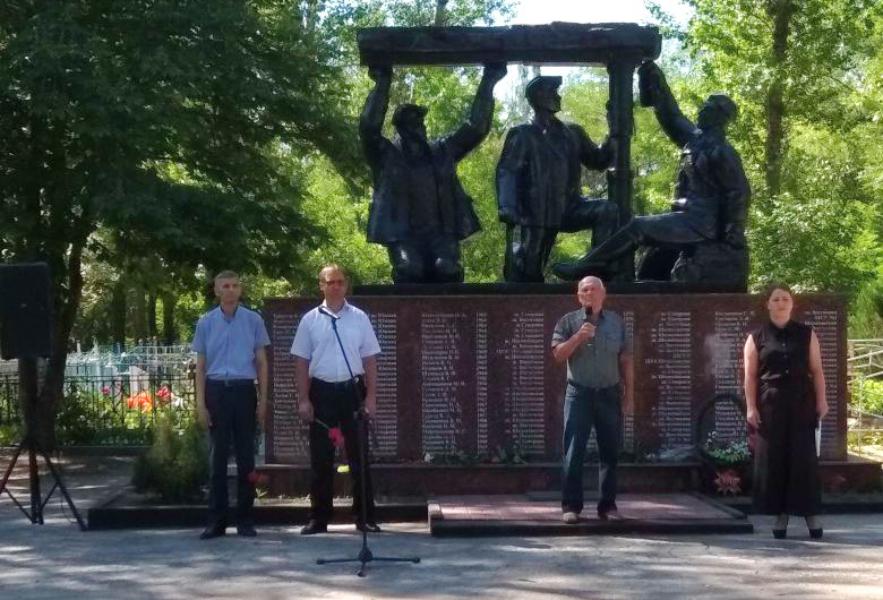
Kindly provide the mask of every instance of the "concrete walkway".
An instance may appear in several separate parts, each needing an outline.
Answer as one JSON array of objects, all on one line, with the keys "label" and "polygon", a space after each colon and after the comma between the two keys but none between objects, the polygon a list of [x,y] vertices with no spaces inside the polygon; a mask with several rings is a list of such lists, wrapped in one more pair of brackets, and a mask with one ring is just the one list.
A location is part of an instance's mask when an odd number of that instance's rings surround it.
[{"label": "concrete walkway", "polygon": [[812,599],[883,599],[883,515],[837,515],[826,518],[826,539],[809,542],[802,524],[794,523],[794,539],[775,541],[769,534],[769,518],[753,518],[759,532],[753,535],[677,536],[603,536],[556,538],[433,539],[423,524],[385,525],[386,532],[371,539],[374,555],[416,555],[422,557],[421,565],[370,563],[367,578],[357,578],[354,565],[315,565],[315,558],[355,555],[361,541],[350,526],[334,526],[328,534],[304,538],[292,527],[265,527],[254,540],[230,536],[206,542],[197,539],[198,530],[107,531],[82,533],[53,507],[45,526],[31,526],[7,500],[0,505],[0,597],[7,599],[64,598],[250,598],[266,600],[278,598],[499,598],[504,599],[565,598],[743,599],[785,597]]},{"label": "concrete walkway", "polygon": [[[774,540],[769,533],[771,518],[754,516],[755,534],[700,536],[620,535],[583,537],[431,538],[426,524],[384,524],[386,532],[372,538],[371,548],[375,555],[418,555],[422,564],[369,564],[367,578],[356,578],[354,565],[317,565],[314,559],[356,555],[361,543],[352,526],[332,526],[330,533],[307,538],[298,535],[296,526],[263,527],[254,540],[231,536],[206,542],[196,539],[200,530],[129,530],[80,532],[60,508],[56,497],[49,503],[46,526],[32,526],[5,496],[0,497],[0,599],[68,598],[93,599],[248,598],[254,600],[328,598],[497,598],[509,600],[548,598],[756,599],[774,598],[883,600],[883,514],[826,516],[824,541],[809,541],[802,520],[794,521],[788,540]],[[129,461],[104,461],[106,471],[96,474],[94,465],[67,465],[68,484],[79,508],[83,511],[128,478]]]}]

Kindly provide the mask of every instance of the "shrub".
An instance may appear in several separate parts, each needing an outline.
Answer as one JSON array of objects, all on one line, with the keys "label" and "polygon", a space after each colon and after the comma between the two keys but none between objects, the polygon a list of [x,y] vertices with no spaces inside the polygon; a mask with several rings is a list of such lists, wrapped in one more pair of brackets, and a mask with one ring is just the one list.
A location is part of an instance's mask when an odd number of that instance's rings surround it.
[{"label": "shrub", "polygon": [[135,462],[132,482],[137,492],[157,494],[163,502],[175,503],[202,500],[203,488],[209,480],[208,448],[204,433],[194,420],[190,420],[180,432],[175,430],[172,416],[163,416],[157,422],[153,444],[147,452],[139,457]]},{"label": "shrub", "polygon": [[86,394],[75,388],[65,396],[60,405],[57,417],[56,426],[58,441],[61,445],[87,445],[96,443],[96,428],[94,416],[88,411],[88,399]]},{"label": "shrub", "polygon": [[856,408],[865,412],[877,415],[883,415],[883,381],[872,379],[858,379],[853,385],[851,391],[851,404]]},{"label": "shrub", "polygon": [[0,447],[16,445],[21,442],[22,432],[22,426],[17,423],[8,423],[4,424],[0,424]]}]

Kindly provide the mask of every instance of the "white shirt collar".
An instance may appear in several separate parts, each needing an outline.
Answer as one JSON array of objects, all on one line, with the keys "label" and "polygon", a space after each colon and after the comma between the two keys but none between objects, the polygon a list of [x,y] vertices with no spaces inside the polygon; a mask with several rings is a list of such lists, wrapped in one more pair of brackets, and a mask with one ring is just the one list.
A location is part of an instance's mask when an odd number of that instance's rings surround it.
[{"label": "white shirt collar", "polygon": [[341,315],[350,309],[350,305],[345,299],[343,305],[339,311],[335,313],[327,304],[327,302],[324,298],[320,306],[329,312],[336,315]]}]

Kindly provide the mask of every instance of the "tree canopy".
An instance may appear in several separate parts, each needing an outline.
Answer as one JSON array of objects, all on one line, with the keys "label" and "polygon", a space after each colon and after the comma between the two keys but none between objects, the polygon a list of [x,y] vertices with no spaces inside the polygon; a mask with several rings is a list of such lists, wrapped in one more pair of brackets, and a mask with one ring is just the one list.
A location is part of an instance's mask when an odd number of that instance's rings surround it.
[{"label": "tree canopy", "polygon": [[[355,33],[359,27],[385,25],[484,25],[505,23],[512,14],[511,0],[455,0],[417,3],[406,0],[187,0],[94,0],[87,2],[8,0],[0,8],[0,253],[2,260],[48,260],[55,280],[58,348],[64,348],[72,331],[79,339],[107,341],[157,332],[156,318],[161,312],[165,329],[187,335],[206,292],[207,276],[224,267],[242,271],[257,303],[263,295],[313,292],[318,266],[331,259],[349,265],[357,282],[390,282],[385,248],[365,242],[364,231],[370,199],[370,178],[359,152],[356,123],[371,82],[358,64]],[[680,31],[656,11],[680,45],[662,61],[678,98],[688,115],[710,91],[725,91],[740,105],[740,115],[728,134],[742,156],[754,190],[749,231],[752,253],[752,284],[779,277],[802,290],[832,290],[866,298],[855,307],[872,315],[883,286],[880,202],[883,185],[883,157],[877,149],[883,130],[883,9],[874,0],[688,0],[694,16]],[[484,230],[462,244],[467,282],[500,279],[504,234],[495,214],[494,171],[506,129],[530,117],[519,94],[529,70],[510,64],[510,78],[522,77],[514,96],[498,103],[491,135],[459,167],[461,181],[474,201]],[[453,131],[466,115],[481,68],[395,68],[391,103],[414,102],[428,106],[427,124],[431,138]],[[635,214],[666,211],[679,152],[661,133],[650,110],[635,107]],[[582,124],[598,142],[606,135],[606,73],[592,70],[564,82],[564,118]],[[586,235],[563,235],[556,257],[583,253]],[[586,174],[585,195],[606,196],[604,176]]]},{"label": "tree canopy", "polygon": [[353,124],[346,117],[346,94],[340,83],[342,68],[335,60],[336,46],[312,20],[319,5],[314,2],[207,0],[97,0],[86,2],[11,0],[0,6],[0,257],[6,261],[45,260],[52,271],[56,322],[54,347],[41,406],[50,414],[59,395],[68,340],[82,298],[84,258],[131,265],[137,257],[155,256],[167,275],[191,282],[197,269],[235,268],[281,278],[300,266],[293,258],[318,244],[320,232],[300,210],[305,169],[291,158],[320,153],[345,177],[356,170],[356,147]]}]

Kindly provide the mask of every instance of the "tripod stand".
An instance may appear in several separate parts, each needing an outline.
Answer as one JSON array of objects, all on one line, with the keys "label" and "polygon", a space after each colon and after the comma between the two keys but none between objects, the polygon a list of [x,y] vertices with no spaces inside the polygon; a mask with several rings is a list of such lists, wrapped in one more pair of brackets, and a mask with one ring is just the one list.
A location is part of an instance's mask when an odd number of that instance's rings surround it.
[{"label": "tripod stand", "polygon": [[[57,488],[74,515],[81,530],[85,532],[87,528],[68,492],[56,468],[45,451],[41,448],[35,436],[32,417],[27,417],[24,438],[15,451],[8,467],[0,483],[0,494],[5,492],[15,504],[33,524],[44,524],[43,511]],[[13,495],[8,486],[8,482],[23,451],[27,451],[28,459],[30,491],[30,511]],[[25,403],[31,407],[26,413],[31,413],[37,400],[36,375],[36,360],[32,358],[19,358],[20,383],[24,388],[22,397]],[[53,479],[53,485],[46,497],[42,498],[37,460],[38,455],[42,457]]]},{"label": "tripod stand", "polygon": [[410,562],[416,564],[420,562],[420,557],[385,557],[375,556],[368,546],[367,500],[368,455],[367,416],[361,408],[363,399],[360,392],[360,387],[354,374],[344,348],[337,326],[337,321],[340,317],[321,307],[320,312],[331,319],[332,328],[349,373],[352,389],[357,401],[356,421],[360,463],[362,471],[360,479],[361,491],[360,508],[362,539],[362,545],[357,557],[322,559],[317,559],[317,564],[325,564],[359,562],[360,566],[357,573],[358,577],[364,577],[366,564],[370,562]]}]

